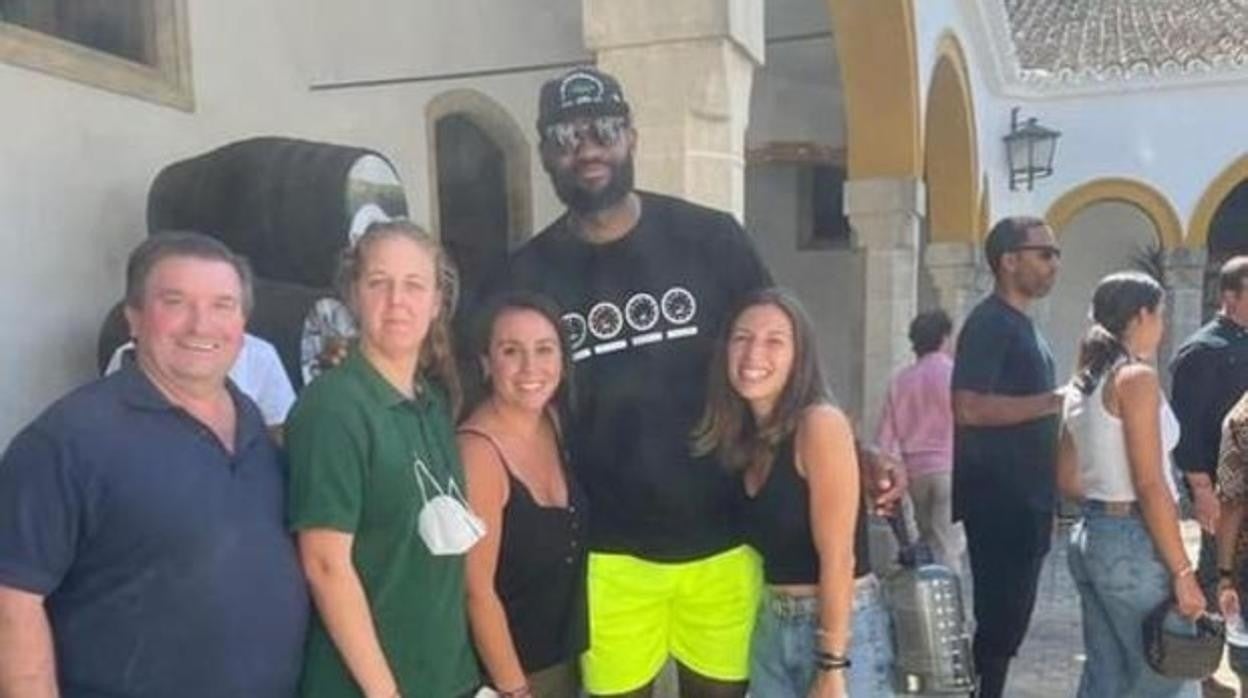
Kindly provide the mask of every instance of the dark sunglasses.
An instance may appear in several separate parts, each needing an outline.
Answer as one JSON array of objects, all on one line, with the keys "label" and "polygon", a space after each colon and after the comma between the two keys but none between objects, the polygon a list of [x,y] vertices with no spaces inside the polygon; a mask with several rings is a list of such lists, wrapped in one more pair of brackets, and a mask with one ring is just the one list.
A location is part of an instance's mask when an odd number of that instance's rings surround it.
[{"label": "dark sunglasses", "polygon": [[601,116],[586,121],[572,122],[560,122],[548,125],[543,132],[543,141],[551,144],[564,153],[574,153],[588,138],[592,138],[599,146],[606,148],[612,147],[621,141],[628,126],[627,118],[620,116]]},{"label": "dark sunglasses", "polygon": [[1061,258],[1061,252],[1060,248],[1050,245],[1021,245],[1008,250],[1011,252],[1036,251],[1043,260],[1048,261]]}]

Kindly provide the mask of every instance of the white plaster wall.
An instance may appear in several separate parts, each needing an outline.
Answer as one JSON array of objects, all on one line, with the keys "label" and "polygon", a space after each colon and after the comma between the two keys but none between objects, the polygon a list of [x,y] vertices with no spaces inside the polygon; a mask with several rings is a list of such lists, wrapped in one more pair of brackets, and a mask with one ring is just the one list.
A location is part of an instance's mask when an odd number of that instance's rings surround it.
[{"label": "white plaster wall", "polygon": [[500,2],[496,0],[458,0],[438,2],[379,0],[304,0],[310,7],[309,16],[323,42],[312,55],[312,76],[314,83],[413,77],[592,59],[582,43],[581,0],[525,0],[521,2]]},{"label": "white plaster wall", "polygon": [[[1248,111],[1248,81],[1237,84],[1212,85],[1094,97],[1081,97],[1024,105],[1025,113],[1039,117],[1044,124],[1064,132],[1058,144],[1054,177],[1039,183],[1034,193],[1005,196],[993,209],[1004,213],[1015,210],[1044,212],[1060,195],[1084,182],[1101,177],[1120,176],[1141,180],[1164,194],[1174,206],[1185,229],[1201,196],[1220,172],[1248,150],[1248,121],[1241,117]],[[1008,113],[1003,109],[1001,123],[1008,123]]]},{"label": "white plaster wall", "polygon": [[[429,82],[362,89],[311,92],[306,88],[314,72],[357,77],[382,68],[346,48],[326,58],[320,51],[347,45],[341,37],[319,34],[303,0],[189,2],[196,112],[186,113],[0,63],[0,90],[4,105],[0,141],[0,274],[5,292],[0,295],[0,332],[7,350],[0,355],[0,444],[58,395],[93,376],[96,335],[105,310],[120,297],[125,255],[145,235],[145,199],[150,180],[165,164],[238,139],[258,135],[283,135],[376,148],[394,160],[407,189],[414,219],[427,221],[429,208],[424,108],[437,93],[464,86],[479,90],[504,105],[527,134],[532,130],[539,84],[559,71],[534,71],[466,81]],[[531,33],[510,31],[527,25],[534,2],[514,5],[491,3],[492,21],[509,27],[497,45],[526,43],[528,54],[508,54],[537,64],[568,58],[567,42],[533,41]],[[474,18],[461,12],[462,4],[374,0],[375,27],[386,27],[385,17],[407,17],[414,7],[461,24],[422,24],[425,39],[443,29],[449,35],[474,36]],[[537,158],[533,158],[534,221],[539,227],[559,211]],[[439,48],[442,67],[455,64],[453,41]],[[541,6],[579,11],[579,3],[543,1]],[[402,38],[388,34],[391,48],[402,45]],[[578,24],[560,14],[559,27]],[[469,41],[470,55],[479,47]]]}]

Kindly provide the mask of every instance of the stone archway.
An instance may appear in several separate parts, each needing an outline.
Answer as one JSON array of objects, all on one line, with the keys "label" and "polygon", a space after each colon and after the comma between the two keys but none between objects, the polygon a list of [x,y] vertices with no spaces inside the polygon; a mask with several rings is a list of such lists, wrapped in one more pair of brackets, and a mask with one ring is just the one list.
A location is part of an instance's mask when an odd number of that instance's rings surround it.
[{"label": "stone archway", "polygon": [[1190,220],[1185,245],[1190,248],[1197,249],[1203,248],[1209,243],[1210,232],[1215,216],[1219,208],[1236,187],[1248,179],[1248,154],[1245,154],[1229,165],[1211,182],[1198,202]]},{"label": "stone archway", "polygon": [[940,304],[954,319],[964,316],[980,293],[976,243],[982,225],[981,218],[985,201],[981,192],[975,116],[965,57],[960,42],[952,33],[947,33],[938,41],[936,62],[929,81],[924,124],[924,177],[927,199],[926,239],[922,257],[924,263],[918,271],[919,308]]},{"label": "stone archway", "polygon": [[1225,168],[1206,189],[1198,202],[1191,219],[1185,245],[1195,256],[1204,251],[1206,263],[1202,286],[1201,317],[1208,318],[1215,312],[1218,304],[1217,276],[1220,265],[1233,255],[1248,253],[1248,206],[1248,155],[1244,155]]},{"label": "stone archway", "polygon": [[1202,317],[1207,320],[1218,310],[1220,303],[1219,283],[1218,279],[1221,267],[1230,257],[1248,254],[1248,178],[1237,184],[1219,204],[1210,222],[1206,250],[1206,264],[1203,287]]},{"label": "stone archway", "polygon": [[1086,182],[1065,193],[1051,204],[1044,218],[1059,237],[1078,213],[1094,203],[1104,201],[1119,201],[1135,205],[1152,221],[1159,237],[1158,241],[1164,249],[1174,249],[1183,243],[1182,224],[1172,204],[1166,196],[1151,186],[1141,181],[1124,178],[1103,178]]},{"label": "stone archway", "polygon": [[924,178],[927,185],[928,219],[931,241],[935,243],[975,242],[980,202],[978,187],[979,178],[975,115],[967,74],[966,61],[960,44],[955,36],[946,33],[940,40],[937,51],[938,57],[930,79],[924,127]]},{"label": "stone archway", "polygon": [[919,178],[922,168],[921,143],[919,125],[919,89],[913,0],[827,0],[833,22],[845,101],[849,178],[858,180],[880,178]]},{"label": "stone archway", "polygon": [[1171,291],[1168,307],[1170,331],[1159,357],[1164,365],[1175,336],[1182,338],[1188,328],[1186,322],[1191,312],[1187,307],[1196,299],[1184,270],[1175,264],[1174,251],[1182,242],[1182,226],[1173,206],[1166,196],[1144,182],[1122,178],[1105,178],[1087,182],[1062,195],[1049,208],[1046,218],[1063,246],[1063,263],[1056,286],[1037,313],[1039,322],[1052,345],[1059,377],[1069,376],[1074,364],[1077,341],[1088,325],[1087,310],[1095,284],[1106,274],[1123,270],[1137,270],[1158,275]]},{"label": "stone archway", "polygon": [[533,219],[531,159],[534,148],[515,120],[498,102],[478,91],[467,89],[457,89],[439,95],[430,101],[426,109],[427,143],[430,195],[430,221],[434,230],[442,230],[438,204],[440,193],[438,184],[440,167],[437,143],[437,124],[446,117],[456,115],[469,121],[500,149],[503,159],[503,170],[507,211],[506,238],[513,247],[533,234]]}]

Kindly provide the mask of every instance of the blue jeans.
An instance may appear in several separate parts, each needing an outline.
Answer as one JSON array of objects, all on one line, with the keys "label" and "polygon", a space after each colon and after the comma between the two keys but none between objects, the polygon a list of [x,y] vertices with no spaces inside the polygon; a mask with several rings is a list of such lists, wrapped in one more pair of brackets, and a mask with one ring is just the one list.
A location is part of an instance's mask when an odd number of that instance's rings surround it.
[{"label": "blue jeans", "polygon": [[1148,666],[1143,652],[1142,623],[1150,611],[1172,595],[1171,575],[1158,558],[1155,547],[1144,523],[1137,515],[1112,516],[1085,504],[1083,516],[1071,530],[1068,551],[1069,568],[1081,597],[1083,633],[1086,657],[1077,694],[1079,698],[1199,698],[1199,682],[1167,678],[1156,673]]},{"label": "blue jeans", "polygon": [[[805,698],[816,677],[815,652],[818,645],[817,630],[819,626],[818,602],[815,597],[789,597],[766,591],[751,640],[750,663],[750,697],[755,698]],[[893,655],[888,616],[881,599],[879,584],[872,575],[856,583],[848,658],[852,665],[847,671],[846,681],[848,698],[891,698],[894,694],[891,682]]]}]

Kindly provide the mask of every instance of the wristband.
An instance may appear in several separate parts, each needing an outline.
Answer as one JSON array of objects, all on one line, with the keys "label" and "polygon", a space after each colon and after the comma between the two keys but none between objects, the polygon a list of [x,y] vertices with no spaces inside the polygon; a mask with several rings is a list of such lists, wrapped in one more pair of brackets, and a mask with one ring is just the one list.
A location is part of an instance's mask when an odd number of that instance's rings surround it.
[{"label": "wristband", "polygon": [[1189,563],[1180,568],[1173,576],[1174,576],[1176,580],[1193,574],[1194,570],[1191,564]]},{"label": "wristband", "polygon": [[531,688],[526,684],[524,684],[512,690],[504,691],[497,691],[499,698],[532,698]]},{"label": "wristband", "polygon": [[815,651],[816,668],[821,671],[832,671],[844,669],[848,669],[852,663],[848,657],[820,650]]}]

